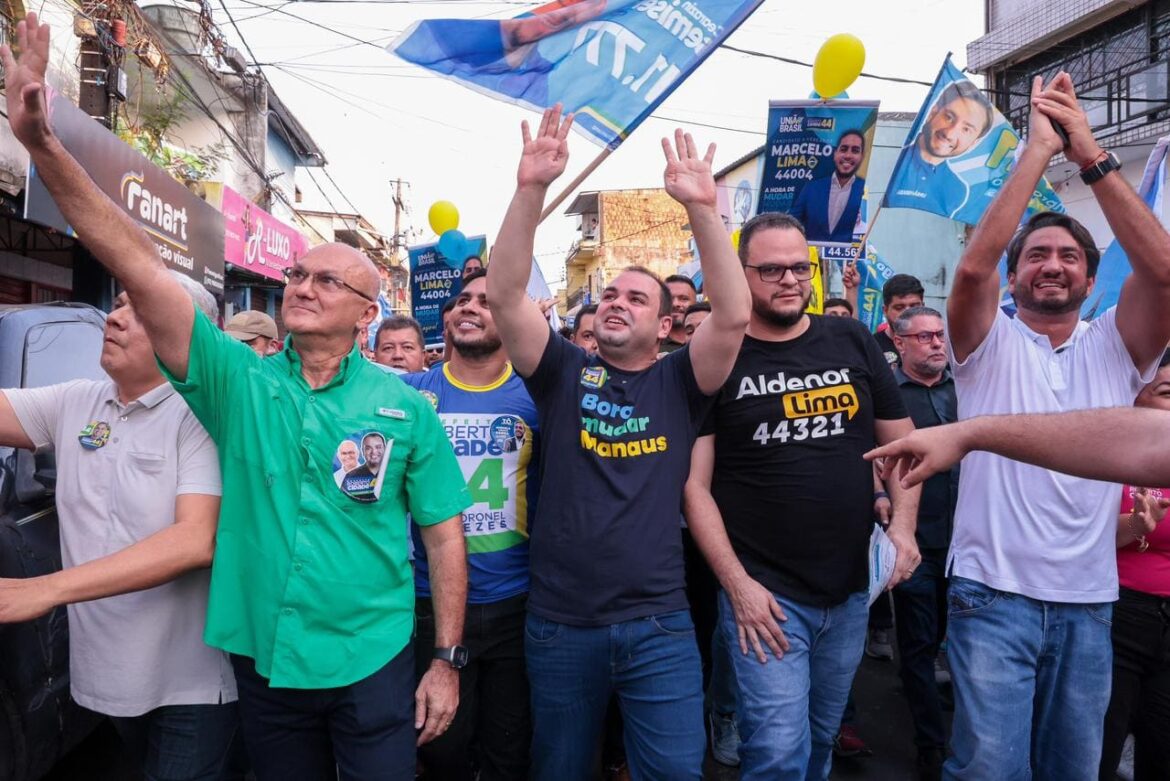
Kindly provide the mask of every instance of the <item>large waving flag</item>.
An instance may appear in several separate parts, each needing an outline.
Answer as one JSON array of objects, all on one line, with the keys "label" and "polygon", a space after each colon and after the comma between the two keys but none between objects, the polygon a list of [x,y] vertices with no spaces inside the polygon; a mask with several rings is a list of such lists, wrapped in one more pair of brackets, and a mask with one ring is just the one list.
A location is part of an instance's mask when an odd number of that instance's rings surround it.
[{"label": "large waving flag", "polygon": [[[1082,307],[1081,314],[1083,319],[1091,319],[1117,304],[1122,285],[1132,269],[1125,252],[1115,238],[1102,255],[1093,291]],[[1138,193],[1159,219],[1165,224],[1163,213],[1163,196],[1166,172],[1167,155],[1170,150],[1170,136],[1159,139],[1148,159]]]},{"label": "large waving flag", "polygon": [[[970,224],[976,224],[1003,185],[1014,162],[1020,139],[1005,117],[992,105],[979,89],[952,64],[948,55],[911,129],[887,186],[883,206],[919,209]],[[1065,211],[1062,202],[1046,179],[1042,179],[1033,195],[1027,216],[1039,211]]]},{"label": "large waving flag", "polygon": [[426,20],[417,22],[386,48],[400,57],[448,77],[489,96],[540,111],[558,102],[578,117],[573,127],[601,146],[616,148],[703,60],[761,4],[761,0],[555,0],[509,20]]}]

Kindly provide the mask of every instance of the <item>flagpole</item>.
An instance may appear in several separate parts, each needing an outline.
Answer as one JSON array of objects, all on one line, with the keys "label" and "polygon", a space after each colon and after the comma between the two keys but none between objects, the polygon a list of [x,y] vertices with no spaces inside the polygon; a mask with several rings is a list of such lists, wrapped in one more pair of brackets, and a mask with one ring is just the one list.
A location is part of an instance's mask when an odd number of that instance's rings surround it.
[{"label": "flagpole", "polygon": [[540,217],[540,222],[542,222],[574,191],[582,184],[584,180],[596,170],[608,157],[614,149],[607,147],[569,183],[564,190],[545,207]]},{"label": "flagpole", "polygon": [[867,228],[856,248],[852,259],[850,263],[855,265],[859,258],[872,231],[881,212],[882,204],[880,201],[874,212],[873,216],[868,222]]}]

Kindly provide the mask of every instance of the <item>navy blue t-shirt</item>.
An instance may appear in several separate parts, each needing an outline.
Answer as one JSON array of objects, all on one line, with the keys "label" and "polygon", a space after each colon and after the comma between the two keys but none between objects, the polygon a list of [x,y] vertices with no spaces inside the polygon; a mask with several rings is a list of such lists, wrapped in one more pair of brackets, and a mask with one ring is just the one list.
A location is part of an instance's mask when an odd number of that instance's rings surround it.
[{"label": "navy blue t-shirt", "polygon": [[671,353],[641,372],[623,372],[553,333],[536,370],[524,380],[537,407],[543,439],[540,459],[542,496],[531,536],[529,611],[539,616],[569,625],[600,626],[687,608],[680,527],[681,494],[689,471],[691,446],[714,398],[703,395],[695,380],[688,347]]}]

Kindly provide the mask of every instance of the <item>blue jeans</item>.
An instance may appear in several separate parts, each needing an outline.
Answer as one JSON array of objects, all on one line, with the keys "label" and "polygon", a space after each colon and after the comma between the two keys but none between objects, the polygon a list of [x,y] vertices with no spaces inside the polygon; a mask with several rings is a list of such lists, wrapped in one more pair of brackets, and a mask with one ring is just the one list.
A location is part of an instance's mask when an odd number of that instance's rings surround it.
[{"label": "blue jeans", "polygon": [[595,754],[610,693],[616,693],[624,722],[625,750],[632,779],[700,780],[705,747],[701,664],[689,610],[682,610],[600,627],[570,626],[529,614],[525,626],[525,649],[532,700],[532,773],[535,781],[571,781],[592,779]]},{"label": "blue jeans", "polygon": [[112,717],[111,721],[130,754],[139,762],[146,781],[214,781],[221,777],[229,748],[238,725],[237,703],[163,706],[136,717]]},{"label": "blue jeans", "polygon": [[725,592],[720,592],[720,628],[731,651],[738,687],[737,718],[740,736],[741,781],[756,779],[803,781],[807,779],[827,779],[830,772],[833,742],[865,644],[868,613],[866,592],[858,592],[832,608],[814,608],[774,594],[788,618],[781,626],[789,642],[789,650],[780,661],[772,657],[762,665],[753,653],[741,654],[733,609]]},{"label": "blue jeans", "polygon": [[1096,779],[1102,747],[1104,716],[1111,695],[1111,603],[1077,604],[1046,602],[997,590],[971,579],[951,576],[948,594],[948,624],[947,649],[955,695],[955,712],[952,731],[952,756],[944,766],[944,778],[1007,781],[1032,779],[1070,781]]},{"label": "blue jeans", "polygon": [[257,781],[414,781],[416,764],[414,717],[415,703],[413,645],[409,644],[377,672],[342,688],[300,689],[273,687],[257,672],[252,658],[235,655],[231,657],[237,680],[242,731]]}]

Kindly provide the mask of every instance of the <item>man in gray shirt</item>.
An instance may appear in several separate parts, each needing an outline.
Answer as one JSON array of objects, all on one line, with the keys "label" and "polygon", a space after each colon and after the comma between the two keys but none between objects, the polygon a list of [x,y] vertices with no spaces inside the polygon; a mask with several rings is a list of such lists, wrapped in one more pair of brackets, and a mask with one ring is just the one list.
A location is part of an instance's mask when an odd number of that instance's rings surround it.
[{"label": "man in gray shirt", "polygon": [[[159,373],[150,343],[126,295],[121,294],[107,320],[101,361],[110,381],[75,381],[49,387],[0,390],[0,444],[33,449],[54,447],[58,477],[56,492],[63,570],[46,576],[24,579],[0,579],[0,623],[27,621],[67,604],[70,632],[71,695],[80,705],[109,716],[148,778],[217,779],[237,724],[235,681],[227,655],[206,645],[202,638],[221,492],[217,449],[185,403]],[[197,306],[215,317],[215,302],[205,290],[183,278]]]}]

